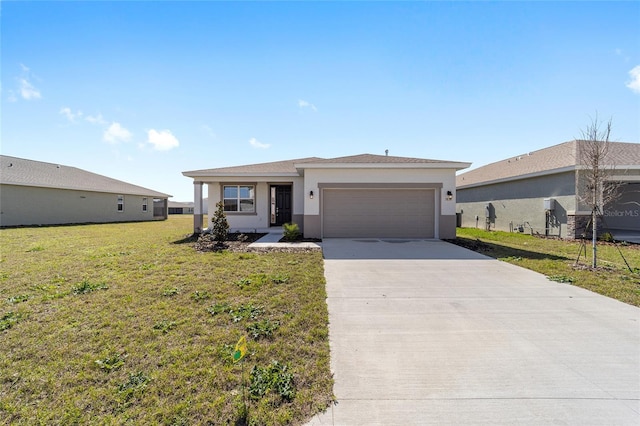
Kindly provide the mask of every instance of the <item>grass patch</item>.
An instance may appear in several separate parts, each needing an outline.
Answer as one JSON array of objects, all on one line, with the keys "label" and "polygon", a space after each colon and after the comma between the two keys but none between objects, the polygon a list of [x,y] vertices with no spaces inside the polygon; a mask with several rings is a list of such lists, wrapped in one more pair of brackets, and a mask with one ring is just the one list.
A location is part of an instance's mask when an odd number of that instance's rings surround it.
[{"label": "grass patch", "polygon": [[77,295],[86,294],[98,290],[105,290],[109,287],[103,282],[93,283],[87,280],[84,280],[72,288],[72,292]]},{"label": "grass patch", "polygon": [[20,294],[22,295],[18,295],[7,298],[7,302],[11,304],[22,303],[20,302],[25,302],[29,299],[29,295],[27,294]]},{"label": "grass patch", "polygon": [[[597,245],[599,263],[599,267],[595,269],[590,268],[590,258],[585,258],[584,250],[577,266],[576,261],[580,252],[580,241],[571,241],[543,238],[524,234],[482,230],[470,228],[458,228],[455,243],[494,258],[527,268],[543,274],[553,281],[575,285],[635,306],[640,306],[640,245],[619,245],[617,249],[613,244],[602,243]],[[627,267],[618,249],[632,268],[631,272]],[[590,245],[587,246],[587,256],[591,254]]]},{"label": "grass patch", "polygon": [[112,370],[116,370],[123,366],[125,361],[125,355],[116,353],[102,359],[96,360],[95,363],[100,369],[107,372],[111,372]]},{"label": "grass patch", "polygon": [[0,331],[2,331],[6,330],[10,328],[21,319],[21,315],[19,313],[13,312],[8,312],[0,317]]},{"label": "grass patch", "polygon": [[[329,358],[328,321],[321,252],[267,253],[195,252],[193,239],[183,237],[191,232],[192,218],[173,216],[161,222],[8,229],[0,230],[2,273],[0,291],[0,424],[236,424],[247,418],[253,424],[303,424],[333,399]],[[247,384],[254,366],[262,378],[256,381],[256,388],[265,389],[263,396],[248,398],[247,412],[243,412],[241,366],[231,360],[234,346],[241,335],[247,335],[248,351],[243,360]],[[25,252],[29,247],[43,247],[47,250]],[[236,283],[248,278],[252,284],[241,286]]]}]

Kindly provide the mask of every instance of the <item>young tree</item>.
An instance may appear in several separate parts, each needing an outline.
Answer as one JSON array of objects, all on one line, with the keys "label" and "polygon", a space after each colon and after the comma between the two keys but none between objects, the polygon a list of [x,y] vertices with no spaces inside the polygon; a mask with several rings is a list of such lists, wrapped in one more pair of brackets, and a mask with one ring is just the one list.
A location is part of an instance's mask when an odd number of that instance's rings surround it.
[{"label": "young tree", "polygon": [[216,210],[212,219],[212,233],[216,242],[221,243],[227,240],[228,235],[229,225],[224,212],[224,206],[222,202],[218,202],[216,205]]},{"label": "young tree", "polygon": [[602,216],[603,207],[617,199],[619,183],[612,180],[614,168],[613,162],[608,161],[612,124],[611,119],[605,123],[598,121],[597,114],[595,118],[581,133],[582,139],[577,142],[578,149],[579,163],[582,166],[577,175],[578,183],[578,201],[589,207],[591,214],[592,238],[592,267],[597,267],[597,255],[598,217]]}]

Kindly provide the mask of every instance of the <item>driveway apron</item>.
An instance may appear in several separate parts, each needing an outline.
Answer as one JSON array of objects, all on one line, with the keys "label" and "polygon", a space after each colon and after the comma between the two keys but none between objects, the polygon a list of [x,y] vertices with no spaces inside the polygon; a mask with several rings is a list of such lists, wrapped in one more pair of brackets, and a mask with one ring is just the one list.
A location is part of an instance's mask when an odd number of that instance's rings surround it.
[{"label": "driveway apron", "polygon": [[550,281],[542,275],[441,241],[324,239],[323,245],[330,325],[331,368],[334,374],[336,403],[310,421],[310,425],[537,424],[610,425],[640,425],[640,309],[570,285]]}]

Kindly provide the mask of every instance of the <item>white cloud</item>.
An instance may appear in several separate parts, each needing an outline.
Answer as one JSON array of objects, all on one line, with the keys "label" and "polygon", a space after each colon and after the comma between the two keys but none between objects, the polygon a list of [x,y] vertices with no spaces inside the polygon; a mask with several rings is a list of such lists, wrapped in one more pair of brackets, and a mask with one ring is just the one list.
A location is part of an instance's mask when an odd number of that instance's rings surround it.
[{"label": "white cloud", "polygon": [[41,93],[30,81],[33,76],[29,68],[23,64],[20,65],[22,71],[21,75],[18,79],[19,87],[19,92],[21,97],[26,100],[41,99]]},{"label": "white cloud", "polygon": [[298,103],[298,107],[302,109],[303,108],[309,108],[313,110],[313,111],[317,111],[317,110],[316,106],[309,102],[304,100],[299,100]]},{"label": "white cloud", "polygon": [[262,149],[266,149],[270,147],[270,144],[267,144],[259,142],[256,138],[251,138],[249,142],[249,143],[252,147]]},{"label": "white cloud", "polygon": [[629,71],[629,73],[631,80],[625,85],[634,92],[640,94],[640,65],[638,65]]},{"label": "white cloud", "polygon": [[58,112],[63,115],[71,122],[75,122],[77,118],[82,117],[83,113],[81,111],[77,111],[75,114],[69,107],[64,107]]},{"label": "white cloud", "polygon": [[132,135],[127,129],[123,127],[117,122],[113,122],[109,127],[104,133],[103,137],[105,141],[114,144],[121,142],[126,142],[131,139]]},{"label": "white cloud", "polygon": [[16,78],[17,84],[16,90],[8,90],[8,102],[15,102],[18,100],[18,96],[25,100],[33,100],[42,98],[40,90],[36,88],[32,82],[33,78],[36,78],[27,66],[20,64],[21,71],[20,76]]},{"label": "white cloud", "polygon": [[85,120],[90,123],[93,124],[107,124],[106,119],[105,121],[103,117],[101,114],[97,114],[99,115],[93,116],[89,115],[85,117]]},{"label": "white cloud", "polygon": [[28,80],[28,79],[23,77],[19,79],[20,91],[22,98],[26,100],[39,99],[41,98],[41,94],[39,90],[34,87]]},{"label": "white cloud", "polygon": [[148,143],[153,145],[154,149],[161,151],[166,151],[170,150],[179,146],[179,142],[177,138],[168,130],[164,130],[158,131],[154,129],[148,130]]}]

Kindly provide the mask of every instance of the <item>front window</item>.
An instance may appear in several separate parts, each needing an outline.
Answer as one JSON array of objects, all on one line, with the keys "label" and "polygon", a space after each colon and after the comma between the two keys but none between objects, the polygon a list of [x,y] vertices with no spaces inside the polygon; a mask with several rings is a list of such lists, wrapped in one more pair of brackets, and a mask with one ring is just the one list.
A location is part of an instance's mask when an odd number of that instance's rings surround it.
[{"label": "front window", "polygon": [[143,198],[142,201],[142,211],[145,212],[147,211],[148,207],[147,208],[148,204],[147,198]]},{"label": "front window", "polygon": [[252,185],[225,185],[223,188],[223,194],[224,212],[255,212],[255,187]]},{"label": "front window", "polygon": [[118,195],[117,198],[117,211],[119,212],[123,212],[124,210],[124,196],[122,195]]}]

